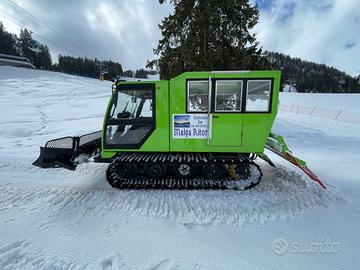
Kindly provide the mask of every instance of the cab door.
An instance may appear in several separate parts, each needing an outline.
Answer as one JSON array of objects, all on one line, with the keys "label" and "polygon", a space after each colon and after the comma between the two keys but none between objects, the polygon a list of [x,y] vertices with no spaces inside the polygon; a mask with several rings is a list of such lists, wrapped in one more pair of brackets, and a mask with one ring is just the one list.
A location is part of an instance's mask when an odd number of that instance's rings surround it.
[{"label": "cab door", "polygon": [[237,147],[242,146],[243,128],[243,118],[242,109],[244,92],[243,94],[244,82],[240,79],[213,79],[212,88],[211,92],[212,96],[212,115],[210,123],[210,128],[211,138],[208,143],[213,146],[230,147]]},{"label": "cab door", "polygon": [[274,82],[273,78],[250,78],[245,81],[245,88],[246,96],[245,94],[246,101],[243,109],[244,113],[243,124],[243,145],[252,150],[252,152],[262,152],[270,130],[276,115],[276,107],[274,107],[274,111],[272,111],[272,102]]}]

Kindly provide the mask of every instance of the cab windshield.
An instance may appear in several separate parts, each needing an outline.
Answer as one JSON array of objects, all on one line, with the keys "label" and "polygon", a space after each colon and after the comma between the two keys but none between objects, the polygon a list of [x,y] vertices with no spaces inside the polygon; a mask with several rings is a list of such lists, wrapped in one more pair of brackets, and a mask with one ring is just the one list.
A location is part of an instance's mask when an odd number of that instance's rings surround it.
[{"label": "cab windshield", "polygon": [[152,117],[152,92],[145,90],[124,90],[122,91],[118,91],[114,96],[114,101],[111,108],[110,113],[110,119],[128,119],[144,117]]},{"label": "cab windshield", "polygon": [[153,84],[130,84],[128,85],[121,85],[113,95],[111,107],[107,118],[106,125],[105,144],[107,148],[129,148],[138,149],[155,128],[154,112],[153,108],[155,92],[154,91],[155,88]]}]

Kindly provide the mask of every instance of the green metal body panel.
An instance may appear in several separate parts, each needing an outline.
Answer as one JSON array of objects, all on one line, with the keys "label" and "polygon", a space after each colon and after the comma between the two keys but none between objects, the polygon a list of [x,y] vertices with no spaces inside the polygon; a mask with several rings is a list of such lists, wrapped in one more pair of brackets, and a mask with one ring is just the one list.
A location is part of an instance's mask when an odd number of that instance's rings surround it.
[{"label": "green metal body panel", "polygon": [[[276,116],[278,108],[278,104],[280,83],[280,71],[242,71],[238,72],[186,72],[168,81],[164,81],[118,82],[118,84],[133,84],[156,83],[156,129],[139,149],[104,149],[104,142],[106,122],[106,118],[111,106],[111,98],[105,116],[103,130],[103,137],[101,157],[105,159],[111,158],[119,152],[129,151],[140,152],[211,152],[252,153],[262,153],[268,136]],[[211,112],[209,115],[207,111],[200,114],[205,117],[210,116],[209,131],[210,138],[190,138],[174,138],[173,133],[173,115],[177,114],[184,115],[192,115],[186,111],[187,101],[187,80],[209,80],[209,76],[212,81],[223,79],[226,80],[237,79],[241,80],[252,79],[270,79],[272,83],[270,110],[266,113],[250,112]]]}]

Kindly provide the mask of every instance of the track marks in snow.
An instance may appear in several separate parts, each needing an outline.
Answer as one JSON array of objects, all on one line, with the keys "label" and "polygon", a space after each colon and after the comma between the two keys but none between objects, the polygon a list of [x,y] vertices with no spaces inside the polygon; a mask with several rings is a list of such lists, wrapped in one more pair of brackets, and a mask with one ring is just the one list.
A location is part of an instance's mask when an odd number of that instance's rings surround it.
[{"label": "track marks in snow", "polygon": [[47,122],[48,116],[46,112],[45,112],[43,108],[47,105],[45,101],[44,103],[37,105],[36,107],[39,112],[40,116],[40,124],[41,122],[40,128],[36,130],[37,135],[41,135],[40,136],[44,134],[47,127]]},{"label": "track marks in snow", "polygon": [[[51,252],[48,252],[44,249],[39,249],[38,245],[33,245],[31,240],[26,239],[24,240],[19,240],[4,244],[0,244],[0,270],[27,269],[46,270],[50,269],[55,270],[86,270],[90,269],[103,270],[130,270],[135,268],[131,267],[124,261],[120,255],[116,254],[112,254],[103,258],[97,263],[90,258],[91,257],[84,258],[80,261],[75,249],[72,258],[63,254],[61,257],[58,257]],[[164,259],[159,262],[153,263],[140,267],[140,269],[149,270],[176,270],[176,264],[174,260]]]},{"label": "track marks in snow", "polygon": [[165,259],[159,262],[154,265],[148,266],[143,270],[174,270],[176,269],[176,265],[174,261],[167,259]]},{"label": "track marks in snow", "polygon": [[25,256],[24,249],[27,245],[28,243],[24,240],[20,240],[22,241],[17,241],[7,244],[0,246],[0,269],[12,269],[9,267],[11,267],[18,261],[22,261]]},{"label": "track marks in snow", "polygon": [[34,251],[34,249],[31,249],[31,242],[28,240],[20,240],[5,244],[0,245],[0,269],[4,270],[21,269],[30,269],[45,270],[52,269],[57,270],[68,269],[77,270],[88,269],[88,265],[69,259],[65,260],[58,258],[54,256],[45,256],[44,251]]},{"label": "track marks in snow", "polygon": [[[197,191],[165,190],[119,190],[110,188],[107,184],[104,175],[106,167],[98,166],[94,164],[84,164],[78,172],[71,172],[63,170],[42,170],[39,175],[53,174],[59,178],[64,171],[63,177],[69,179],[72,186],[61,185],[53,188],[40,187],[20,187],[5,185],[0,186],[1,193],[0,198],[0,211],[14,210],[36,212],[44,212],[48,214],[47,223],[73,213],[79,218],[86,216],[131,214],[152,217],[169,218],[185,225],[191,225],[202,224],[206,225],[229,224],[237,226],[249,223],[263,223],[269,220],[273,221],[293,218],[306,210],[318,207],[328,206],[332,203],[342,201],[341,197],[333,190],[324,190],[314,183],[295,172],[290,172],[280,168],[272,168],[264,166],[264,178],[256,188],[244,191],[220,190]],[[42,225],[39,230],[46,228],[52,224]],[[95,182],[89,185],[91,181]],[[94,175],[98,175],[97,179]]]},{"label": "track marks in snow", "polygon": [[7,174],[14,174],[14,173],[22,175],[25,174],[31,174],[31,178],[41,177],[46,176],[52,177],[53,176],[57,177],[58,176],[63,177],[65,180],[70,178],[74,181],[68,181],[72,183],[76,182],[78,177],[93,176],[104,176],[107,168],[107,164],[84,164],[78,165],[76,171],[70,171],[62,168],[56,169],[44,169],[32,166],[32,161],[9,160],[7,161],[0,161],[0,173],[4,175]]},{"label": "track marks in snow", "polygon": [[99,270],[121,270],[126,269],[124,263],[119,255],[111,255],[110,257],[102,259],[100,262],[99,267],[100,265]]}]

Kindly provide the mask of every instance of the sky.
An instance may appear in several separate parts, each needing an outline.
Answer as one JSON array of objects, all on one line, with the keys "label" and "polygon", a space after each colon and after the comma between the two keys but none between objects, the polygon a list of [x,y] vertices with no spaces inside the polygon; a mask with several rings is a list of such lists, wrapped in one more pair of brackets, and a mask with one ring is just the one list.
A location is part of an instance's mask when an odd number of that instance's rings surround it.
[{"label": "sky", "polygon": [[[48,45],[56,62],[58,54],[70,54],[76,56],[96,57],[100,59],[110,59],[121,63],[124,69],[131,69],[144,68],[147,60],[157,58],[152,52],[161,36],[158,25],[164,17],[172,12],[171,6],[167,4],[160,5],[157,0],[83,0],[79,1],[65,0],[58,1],[52,0],[0,0],[0,18],[9,32],[19,33],[20,25],[26,27],[34,32],[33,37],[40,42]],[[335,67],[352,75],[360,74],[360,0],[250,0],[259,6],[260,14],[260,21],[254,30],[260,45],[265,50],[281,52],[292,56],[319,63],[323,63]],[[15,4],[28,11],[30,15],[19,8]]]}]

